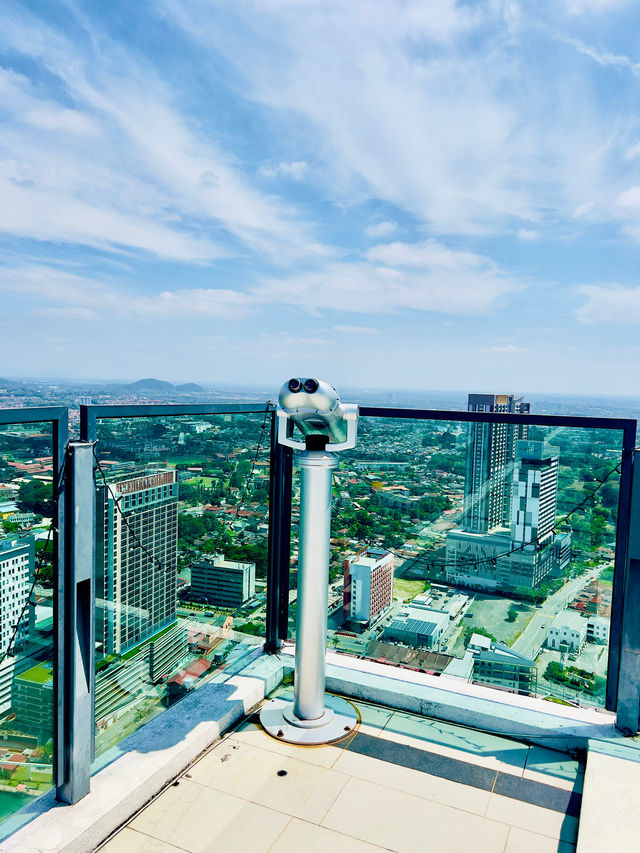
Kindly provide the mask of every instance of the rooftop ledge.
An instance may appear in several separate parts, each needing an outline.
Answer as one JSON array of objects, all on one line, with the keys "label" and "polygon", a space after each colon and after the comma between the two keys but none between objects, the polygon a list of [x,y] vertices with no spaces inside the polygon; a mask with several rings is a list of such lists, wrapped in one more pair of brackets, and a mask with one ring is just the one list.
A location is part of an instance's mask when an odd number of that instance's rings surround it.
[{"label": "rooftop ledge", "polygon": [[[621,806],[640,789],[640,738],[624,738],[615,728],[613,715],[604,711],[570,707],[466,683],[454,678],[432,676],[327,652],[327,690],[347,696],[567,752],[586,750],[588,755],[584,797],[593,798],[595,808],[583,807],[578,851],[595,850],[598,837],[605,837],[598,850],[606,849],[606,833],[612,830],[612,815],[638,821],[639,803],[632,809]],[[223,683],[207,683],[126,738],[100,762],[104,765],[92,776],[91,793],[72,807],[55,802],[53,791],[36,801],[22,817],[35,817],[2,843],[1,853],[68,852],[94,850],[200,756],[223,733],[243,718],[280,684],[284,675],[293,670],[294,645],[287,643],[278,656],[257,652],[240,672]],[[613,813],[602,814],[604,788]],[[619,773],[620,758],[634,762]],[[627,788],[621,793],[616,790],[615,777]]]}]

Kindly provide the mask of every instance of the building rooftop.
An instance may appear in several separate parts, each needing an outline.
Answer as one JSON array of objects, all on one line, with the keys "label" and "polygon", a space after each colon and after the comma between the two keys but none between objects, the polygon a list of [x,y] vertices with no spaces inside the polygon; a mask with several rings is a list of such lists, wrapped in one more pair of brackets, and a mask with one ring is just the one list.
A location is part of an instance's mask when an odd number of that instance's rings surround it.
[{"label": "building rooftop", "polygon": [[18,676],[20,680],[42,685],[49,683],[53,681],[53,670],[51,665],[47,663],[43,663],[29,669]]},{"label": "building rooftop", "polygon": [[578,611],[566,609],[560,612],[553,620],[552,627],[560,629],[563,628],[568,628],[580,631],[586,628],[588,620],[582,616]]},{"label": "building rooftop", "polygon": [[336,851],[424,851],[427,835],[431,849],[440,851],[477,850],[486,853],[557,850],[575,851],[584,778],[584,765],[564,754],[367,703],[355,702],[362,720],[359,730],[338,744],[313,748],[291,746],[267,735],[252,716],[216,744],[101,848],[106,853],[218,849],[284,852],[306,849]]}]

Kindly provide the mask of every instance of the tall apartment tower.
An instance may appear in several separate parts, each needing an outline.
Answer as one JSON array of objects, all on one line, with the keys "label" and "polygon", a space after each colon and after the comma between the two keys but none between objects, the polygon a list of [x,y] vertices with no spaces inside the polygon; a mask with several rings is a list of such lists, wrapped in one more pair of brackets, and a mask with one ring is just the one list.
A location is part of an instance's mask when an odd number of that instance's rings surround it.
[{"label": "tall apartment tower", "polygon": [[102,483],[97,488],[96,521],[97,546],[96,551],[96,640],[103,654],[120,654],[137,645],[166,626],[176,621],[178,504],[177,472],[164,470],[157,472],[135,473],[128,472],[107,476],[108,486]]},{"label": "tall apartment tower", "polygon": [[[33,581],[35,568],[35,548],[34,539],[29,536],[0,538],[0,655],[5,653],[13,635]],[[29,633],[33,626],[34,608],[29,607],[20,621],[14,642],[14,648],[20,648],[29,638]]]},{"label": "tall apartment tower", "polygon": [[548,543],[553,537],[556,520],[557,487],[558,481],[558,450],[541,441],[518,440],[516,444],[516,469],[514,474],[511,521],[511,538],[514,545],[534,543],[541,547]]},{"label": "tall apartment tower", "polygon": [[[469,532],[485,533],[497,527],[509,527],[510,520],[512,481],[516,442],[527,438],[529,425],[470,423],[468,428],[463,528]],[[468,411],[525,414],[530,411],[530,404],[512,395],[468,394]]]},{"label": "tall apartment tower", "polygon": [[343,613],[346,621],[369,623],[391,604],[393,600],[394,561],[392,553],[382,549],[367,547],[352,557],[345,560],[344,566]]}]

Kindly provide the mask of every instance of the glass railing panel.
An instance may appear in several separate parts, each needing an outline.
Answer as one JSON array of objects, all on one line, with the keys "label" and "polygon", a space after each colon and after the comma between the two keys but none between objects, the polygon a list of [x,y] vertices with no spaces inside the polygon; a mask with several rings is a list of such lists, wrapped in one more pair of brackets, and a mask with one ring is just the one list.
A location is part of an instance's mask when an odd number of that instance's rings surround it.
[{"label": "glass railing panel", "polygon": [[[340,465],[334,476],[328,624],[328,649],[513,692],[584,705],[603,706],[605,699],[622,441],[622,430],[529,425],[524,414],[520,425],[361,417],[357,448],[340,454]],[[293,473],[292,587],[296,584],[299,478]],[[290,631],[295,632],[295,602],[290,613]]]},{"label": "glass railing panel", "polygon": [[177,417],[104,419],[98,421],[96,487],[96,756],[100,756],[137,728],[201,685],[226,678],[238,662],[264,643],[267,572],[270,415],[258,414],[219,414]]},{"label": "glass railing panel", "polygon": [[53,543],[55,477],[53,465],[52,423],[0,425],[0,821],[5,820],[54,786],[54,708],[53,619],[55,560]]}]

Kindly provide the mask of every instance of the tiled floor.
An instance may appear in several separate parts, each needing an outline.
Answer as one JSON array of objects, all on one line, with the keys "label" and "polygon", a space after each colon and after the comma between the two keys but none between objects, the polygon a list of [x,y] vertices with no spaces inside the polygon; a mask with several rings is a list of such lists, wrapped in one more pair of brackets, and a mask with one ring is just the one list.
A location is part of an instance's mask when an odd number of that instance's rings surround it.
[{"label": "tiled floor", "polygon": [[363,721],[357,734],[338,746],[295,747],[270,738],[254,721],[248,721],[217,744],[101,849],[107,853],[205,853],[222,850],[283,853],[362,853],[379,850],[451,853],[569,853],[575,849],[584,768],[564,754],[420,717],[357,702]]}]

